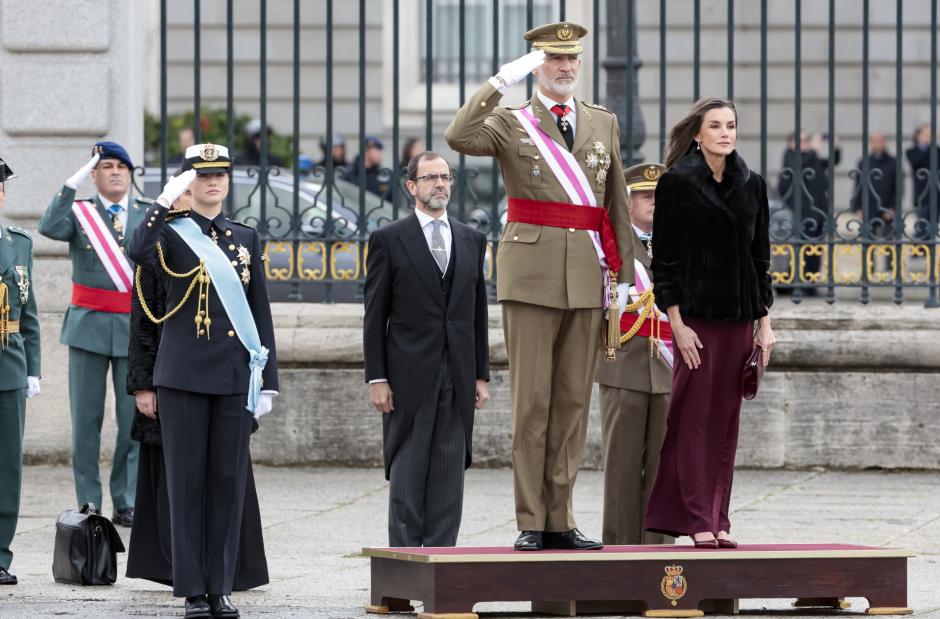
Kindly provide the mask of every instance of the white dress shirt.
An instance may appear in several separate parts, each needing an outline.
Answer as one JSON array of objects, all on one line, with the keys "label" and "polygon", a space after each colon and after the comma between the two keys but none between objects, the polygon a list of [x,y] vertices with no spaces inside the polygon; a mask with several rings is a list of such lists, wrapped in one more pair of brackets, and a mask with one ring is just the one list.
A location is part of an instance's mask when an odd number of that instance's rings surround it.
[{"label": "white dress shirt", "polygon": [[126,231],[126,228],[128,216],[128,211],[129,197],[126,193],[119,202],[113,203],[100,194],[98,194],[98,198],[107,212],[112,204],[118,204],[122,207],[118,215],[119,220],[121,224],[121,229]]},{"label": "white dress shirt", "polygon": [[432,249],[432,240],[433,227],[432,222],[437,220],[441,221],[440,231],[443,238],[447,256],[446,264],[448,264],[451,256],[452,233],[447,216],[446,209],[439,218],[435,218],[415,207],[415,213],[423,232],[430,252]]},{"label": "white dress shirt", "polygon": [[[577,116],[576,105],[573,95],[563,104],[569,108],[569,112],[564,116],[570,126],[572,131],[572,135],[576,135],[576,120]],[[539,90],[537,92],[538,98],[550,113],[557,124],[558,116],[550,109],[556,105],[560,105],[558,102],[550,98]]]}]

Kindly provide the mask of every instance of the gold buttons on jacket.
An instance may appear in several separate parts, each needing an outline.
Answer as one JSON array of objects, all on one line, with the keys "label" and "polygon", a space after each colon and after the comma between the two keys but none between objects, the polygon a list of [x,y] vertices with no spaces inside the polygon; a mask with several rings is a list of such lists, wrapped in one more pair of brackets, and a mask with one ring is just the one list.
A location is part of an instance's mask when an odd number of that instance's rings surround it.
[{"label": "gold buttons on jacket", "polygon": [[237,267],[238,266],[238,262],[236,260],[232,260],[231,263],[233,267]]},{"label": "gold buttons on jacket", "polygon": [[518,241],[519,240],[519,236],[518,235],[514,235],[513,238],[514,241]]},{"label": "gold buttons on jacket", "polygon": [[228,247],[228,248],[230,251],[234,251],[236,248],[237,247],[233,244],[230,244]]},{"label": "gold buttons on jacket", "polygon": [[577,230],[574,228],[569,228],[568,231],[571,233],[573,233]]},{"label": "gold buttons on jacket", "polygon": [[231,230],[226,230],[225,232],[225,236],[231,236],[232,234]]},{"label": "gold buttons on jacket", "polygon": [[229,330],[227,333],[228,336],[230,337],[234,337],[235,333],[233,330]]},{"label": "gold buttons on jacket", "polygon": [[486,106],[487,105],[485,101],[481,101],[480,106],[481,108],[485,108]]}]

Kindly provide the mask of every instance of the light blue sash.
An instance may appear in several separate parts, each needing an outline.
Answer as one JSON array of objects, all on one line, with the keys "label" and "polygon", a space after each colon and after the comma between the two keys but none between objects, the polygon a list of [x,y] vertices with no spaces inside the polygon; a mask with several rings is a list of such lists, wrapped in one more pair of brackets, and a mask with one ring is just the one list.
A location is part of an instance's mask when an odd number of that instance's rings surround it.
[{"label": "light blue sash", "polygon": [[217,245],[203,233],[198,224],[186,217],[180,217],[168,223],[180,236],[199,258],[204,259],[210,278],[236,334],[249,353],[250,381],[246,408],[254,414],[263,384],[262,373],[268,359],[268,349],[262,346],[257,328],[241,282],[229,259]]}]

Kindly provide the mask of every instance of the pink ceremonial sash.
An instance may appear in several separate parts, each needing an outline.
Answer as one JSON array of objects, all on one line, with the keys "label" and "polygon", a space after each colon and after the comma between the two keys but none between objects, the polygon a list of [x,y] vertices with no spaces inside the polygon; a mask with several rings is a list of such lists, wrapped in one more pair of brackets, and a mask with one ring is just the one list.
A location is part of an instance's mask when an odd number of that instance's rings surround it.
[{"label": "pink ceremonial sash", "polygon": [[72,206],[75,216],[89,240],[96,254],[118,291],[124,293],[132,291],[133,269],[105,223],[92,203],[87,201],[75,201]]}]

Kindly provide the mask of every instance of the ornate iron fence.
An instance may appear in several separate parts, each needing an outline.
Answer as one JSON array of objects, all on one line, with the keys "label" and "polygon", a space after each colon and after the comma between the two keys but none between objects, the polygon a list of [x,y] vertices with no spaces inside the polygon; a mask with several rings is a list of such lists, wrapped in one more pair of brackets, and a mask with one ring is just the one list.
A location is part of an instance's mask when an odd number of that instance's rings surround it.
[{"label": "ornate iron fence", "polygon": [[[894,161],[884,168],[865,155],[849,174],[854,189],[839,196],[832,167],[839,157],[838,132],[859,131],[862,146],[870,141],[872,0],[851,3],[861,13],[859,58],[861,83],[859,123],[849,127],[837,117],[836,46],[839,24],[836,0],[827,0],[824,26],[814,21],[813,33],[825,32],[827,139],[809,149],[802,132],[804,1],[712,0],[705,9],[725,11],[724,95],[735,98],[735,72],[756,69],[760,93],[745,104],[757,109],[759,171],[767,178],[770,131],[792,126],[793,139],[776,179],[767,180],[780,191],[771,201],[772,276],[776,288],[798,302],[807,294],[820,294],[833,303],[839,290],[857,288],[860,302],[869,302],[875,289],[887,289],[894,302],[901,303],[909,290],[919,289],[928,306],[937,306],[940,281],[940,247],[938,243],[937,0],[894,1],[894,49]],[[268,15],[270,0],[259,0],[257,7],[260,131],[257,162],[235,172],[227,209],[233,216],[258,227],[266,241],[268,276],[274,298],[301,301],[360,300],[369,232],[413,209],[402,180],[400,108],[403,93],[400,75],[402,38],[420,36],[425,143],[429,149],[442,144],[434,117],[435,84],[456,80],[459,102],[466,101],[466,88],[525,50],[507,34],[552,18],[567,19],[565,0],[389,0],[391,21],[381,26],[391,30],[391,84],[382,95],[391,99],[391,127],[381,127],[367,115],[366,96],[372,86],[367,79],[367,1],[358,0],[358,151],[364,153],[368,131],[391,130],[392,164],[378,173],[378,194],[368,191],[363,158],[356,170],[335,166],[330,156],[312,170],[304,169],[296,140],[301,134],[301,11],[315,11],[323,26],[324,98],[323,151],[332,152],[335,115],[352,111],[334,102],[335,1],[282,0],[292,9],[292,155],[285,165],[273,165],[268,134]],[[619,116],[623,161],[638,161],[646,133],[643,111],[656,110],[658,154],[662,160],[670,122],[668,106],[679,91],[695,100],[703,92],[703,73],[715,68],[703,59],[702,0],[661,0],[657,3],[616,0],[593,0],[584,12],[592,19],[591,89],[595,101],[600,99],[600,68],[604,68],[606,105]],[[501,181],[491,166],[472,165],[459,154],[450,214],[489,233],[492,242],[486,273],[495,290],[495,256],[505,204]],[[928,84],[929,138],[911,146],[919,160],[910,167],[915,194],[905,210],[903,190],[905,32],[918,20],[930,37],[928,68],[914,76]],[[234,0],[193,0],[193,103],[197,143],[201,137],[201,5],[224,1],[226,14],[226,142],[232,150],[242,137],[235,134],[234,71]],[[168,174],[167,0],[160,0],[160,145],[154,168],[144,172],[147,193],[155,193]],[[637,4],[645,12],[645,36],[658,36],[658,89],[642,102],[638,91]],[[768,93],[771,62],[793,67],[793,124],[777,115],[769,119],[773,102]],[[793,57],[770,52],[770,12],[792,11]],[[691,21],[691,60],[674,70],[667,46],[674,23],[684,34]],[[736,38],[756,29],[759,35],[759,56],[736,57]],[[401,24],[403,5],[420,10],[421,26]],[[691,68],[691,84],[678,84],[671,71],[682,74]],[[736,21],[736,7],[749,21]],[[817,3],[811,6],[817,18],[823,8]],[[889,191],[884,188],[889,176],[895,180]],[[879,70],[889,65],[878,57]],[[887,32],[882,19],[878,33]]]}]

